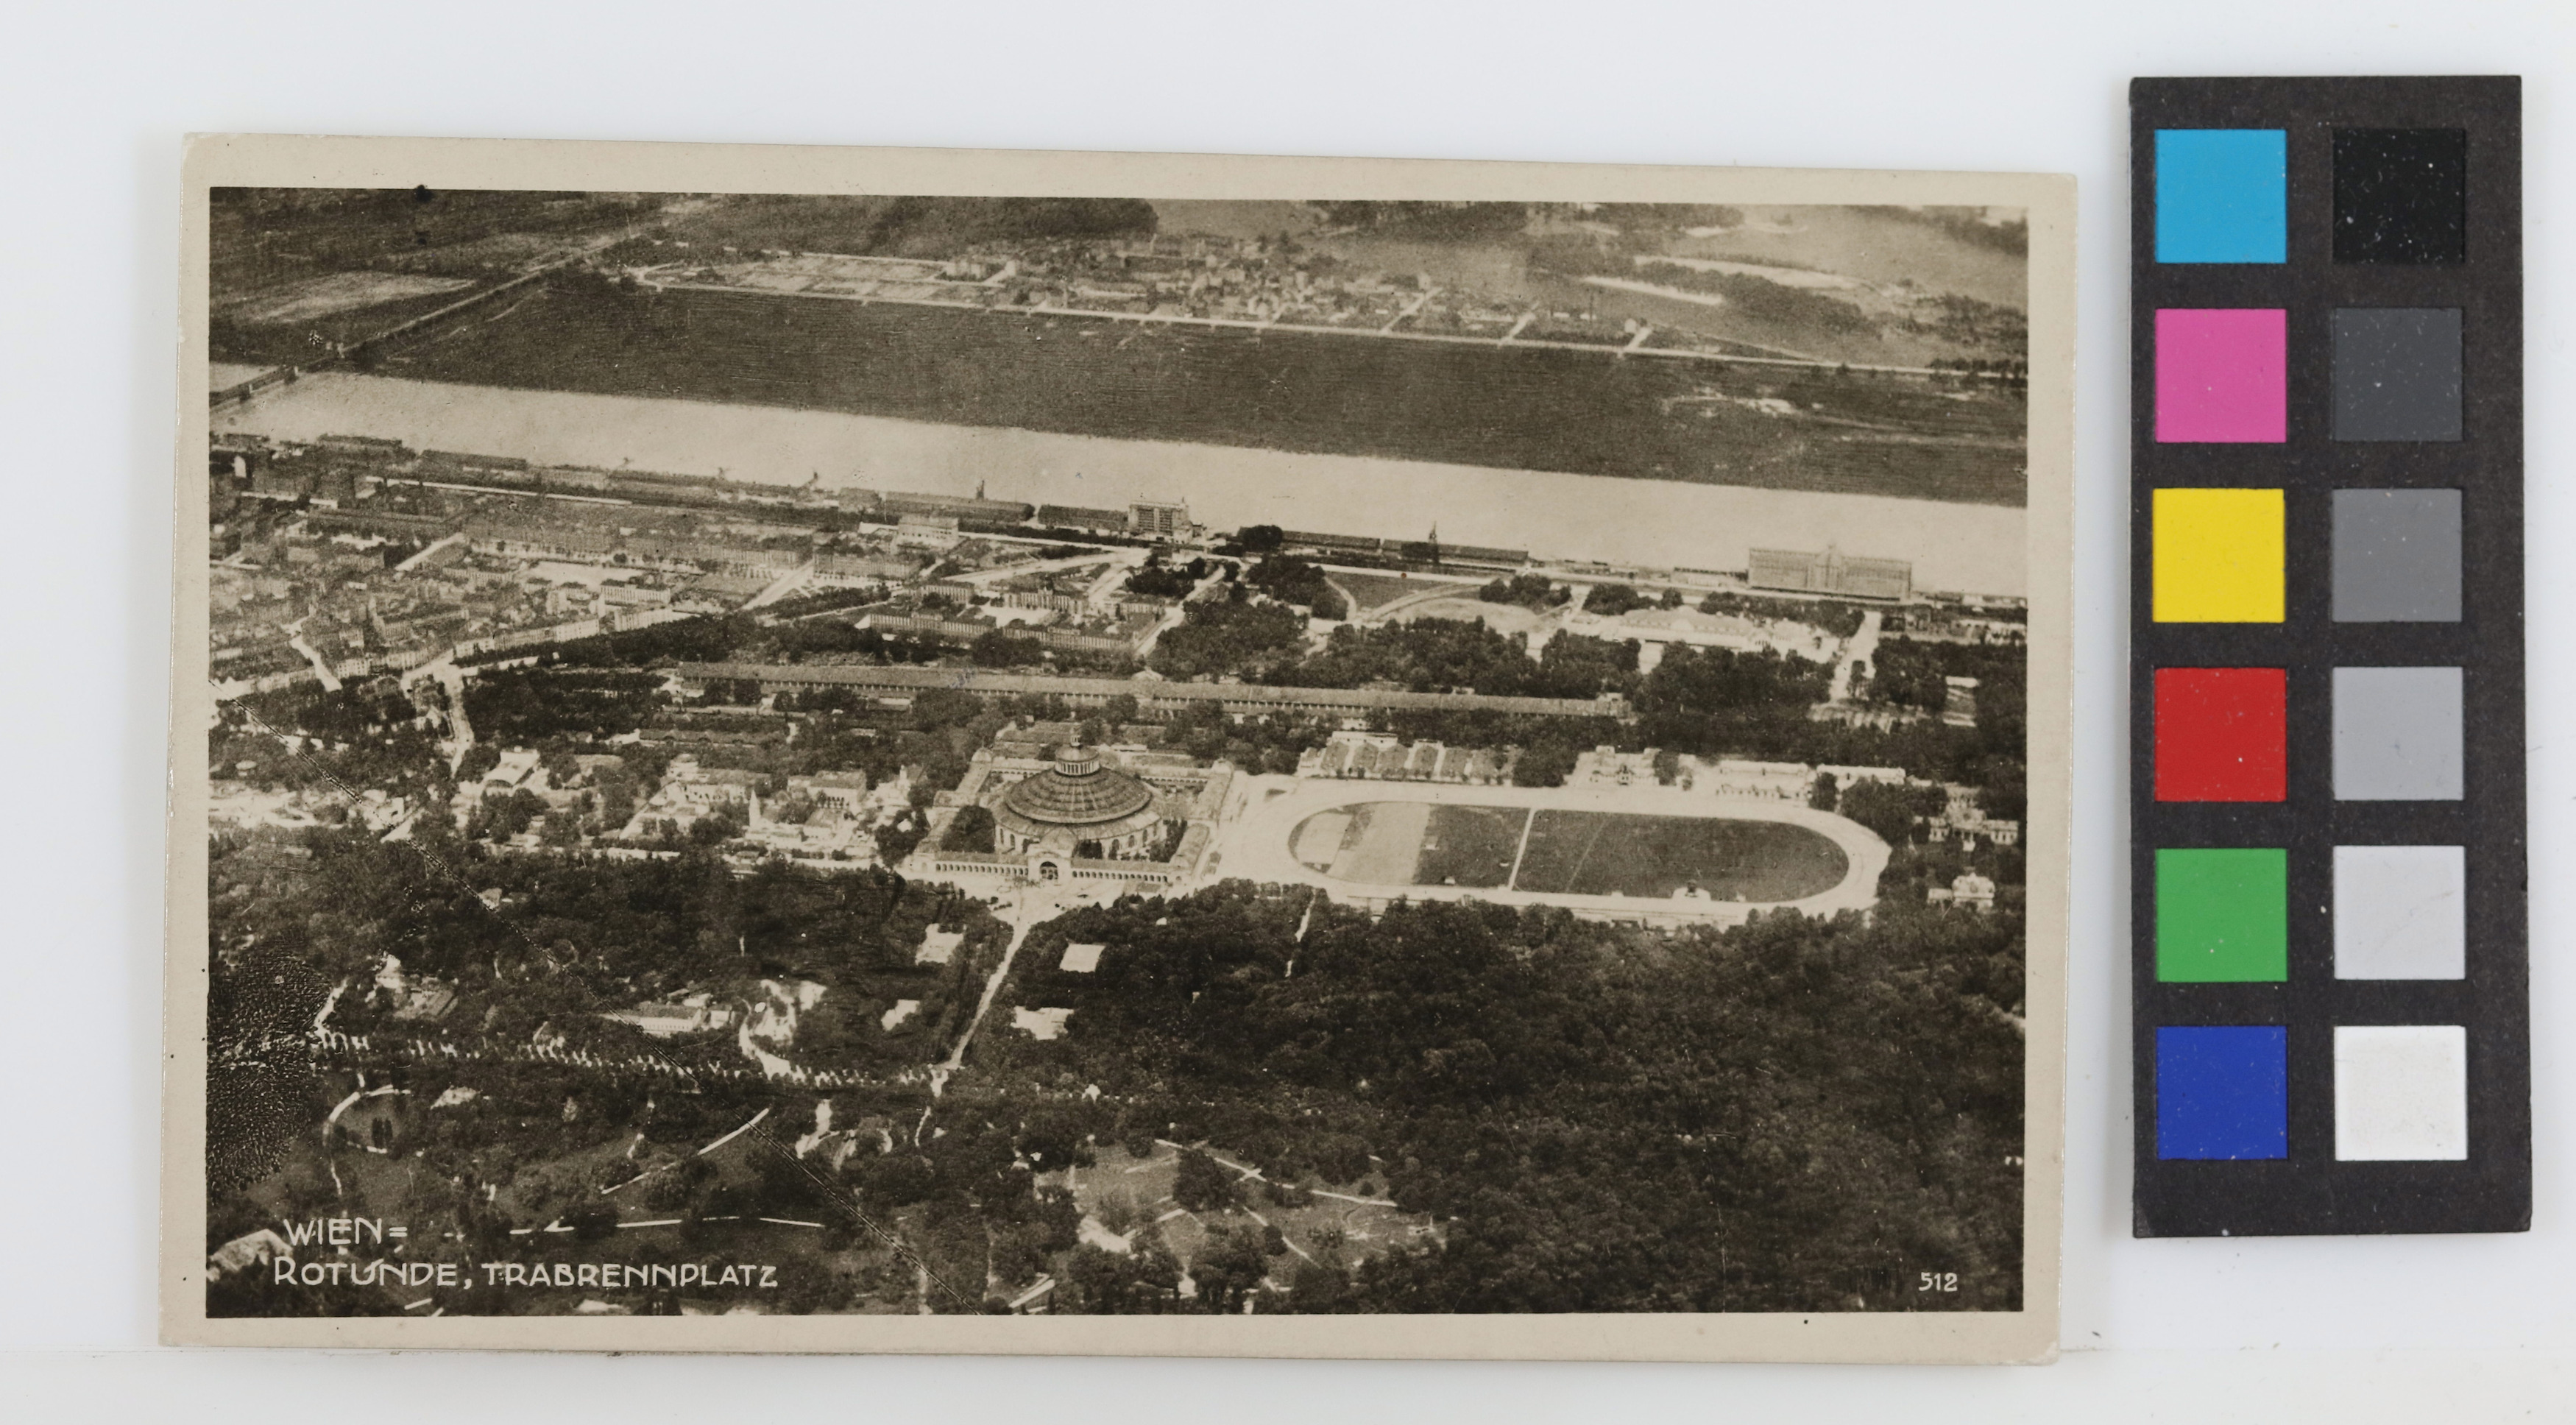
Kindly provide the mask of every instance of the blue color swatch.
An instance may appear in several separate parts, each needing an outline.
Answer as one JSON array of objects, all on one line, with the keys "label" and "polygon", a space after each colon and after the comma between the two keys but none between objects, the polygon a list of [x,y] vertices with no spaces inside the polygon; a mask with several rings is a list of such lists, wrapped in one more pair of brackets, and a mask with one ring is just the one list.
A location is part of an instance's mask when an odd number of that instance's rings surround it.
[{"label": "blue color swatch", "polygon": [[2287,1158],[2286,1028],[2279,1026],[2159,1027],[2156,1045],[2157,1155],[2161,1159],[2241,1160]]},{"label": "blue color swatch", "polygon": [[2156,257],[2160,263],[2282,263],[2286,261],[2286,133],[2281,130],[2158,130],[2155,137]]}]

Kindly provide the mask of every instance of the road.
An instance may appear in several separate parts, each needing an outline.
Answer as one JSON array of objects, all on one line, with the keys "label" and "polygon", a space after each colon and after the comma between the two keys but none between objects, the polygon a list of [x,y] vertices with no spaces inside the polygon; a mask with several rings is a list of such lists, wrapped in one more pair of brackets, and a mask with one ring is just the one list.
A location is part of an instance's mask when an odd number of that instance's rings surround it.
[{"label": "road", "polygon": [[813,562],[809,559],[806,563],[774,580],[742,606],[743,611],[754,610],[777,602],[801,588],[813,573]]},{"label": "road", "polygon": [[1398,326],[1421,311],[1438,291],[1437,287],[1426,287],[1415,300],[1387,322],[1380,330],[1381,334],[1393,333]]},{"label": "road", "polygon": [[324,690],[337,693],[343,686],[326,659],[297,632],[291,639],[288,646],[307,660],[314,670]]},{"label": "road", "polygon": [[[974,1013],[948,1057],[933,1068],[933,1095],[943,1092],[947,1078],[959,1069],[981,1024],[990,1011],[1030,930],[1043,918],[1051,918],[1057,909],[1054,896],[1024,883],[1016,891],[1013,932],[1001,960],[987,982]],[[1033,892],[1037,898],[1038,910],[1031,906]]]},{"label": "road", "polygon": [[1159,639],[1169,629],[1179,626],[1185,619],[1188,604],[1201,600],[1223,582],[1227,571],[1223,564],[1212,564],[1209,573],[1187,594],[1170,608],[1156,625],[1137,646],[1132,656],[1140,665],[1146,662]]},{"label": "road", "polygon": [[1856,665],[1872,665],[1883,622],[1881,612],[1873,608],[1866,611],[1860,627],[1846,644],[1833,672],[1828,701],[1838,704],[1850,701]]}]

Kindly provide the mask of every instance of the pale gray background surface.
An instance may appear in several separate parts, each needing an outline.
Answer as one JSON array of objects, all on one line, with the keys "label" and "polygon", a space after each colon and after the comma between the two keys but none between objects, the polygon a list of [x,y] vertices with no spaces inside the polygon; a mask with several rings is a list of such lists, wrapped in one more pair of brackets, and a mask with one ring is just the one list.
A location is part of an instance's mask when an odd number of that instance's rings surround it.
[{"label": "pale gray background surface", "polygon": [[[2576,859],[2576,652],[2558,635],[2576,608],[2576,507],[2566,481],[2576,245],[2567,234],[2576,11],[2562,1],[2072,4],[1445,4],[868,6],[460,3],[387,8],[246,3],[22,7],[1,50],[0,414],[10,438],[10,557],[2,561],[12,815],[0,823],[10,898],[8,1031],[0,1036],[0,1120],[13,1166],[0,1179],[0,1350],[0,1386],[15,1419],[568,1421],[833,1414],[867,1421],[1122,1420],[1198,1415],[1241,1421],[1773,1419],[1919,1422],[2563,1418],[2576,1394],[2575,978],[2565,966],[2576,888],[2546,873],[2533,881],[2537,1206],[2532,1234],[2491,1238],[2130,1240],[2124,818],[2126,79],[2161,74],[2524,72],[2526,76],[2533,865]],[[2065,1361],[2034,1370],[330,1357],[190,1356],[149,1350],[168,536],[179,136],[188,129],[1196,150],[1635,162],[2028,169],[2079,174],[2084,265],[2079,408],[2077,800]]]}]

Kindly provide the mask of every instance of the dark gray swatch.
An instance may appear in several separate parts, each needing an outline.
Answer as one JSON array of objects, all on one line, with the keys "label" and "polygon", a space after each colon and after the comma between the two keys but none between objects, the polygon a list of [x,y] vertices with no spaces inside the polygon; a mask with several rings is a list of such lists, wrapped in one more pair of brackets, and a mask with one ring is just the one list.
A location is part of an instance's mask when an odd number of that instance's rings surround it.
[{"label": "dark gray swatch", "polygon": [[2332,495],[2332,618],[2339,622],[2457,622],[2461,616],[2461,491],[2423,489],[2415,490],[2337,490]]},{"label": "dark gray swatch", "polygon": [[2463,796],[2463,675],[2459,667],[2340,667],[2333,670],[2333,785],[2337,800],[2460,800]]},{"label": "dark gray swatch", "polygon": [[2333,439],[2340,441],[2459,441],[2462,437],[2461,313],[2457,308],[2343,308],[2333,312]]}]

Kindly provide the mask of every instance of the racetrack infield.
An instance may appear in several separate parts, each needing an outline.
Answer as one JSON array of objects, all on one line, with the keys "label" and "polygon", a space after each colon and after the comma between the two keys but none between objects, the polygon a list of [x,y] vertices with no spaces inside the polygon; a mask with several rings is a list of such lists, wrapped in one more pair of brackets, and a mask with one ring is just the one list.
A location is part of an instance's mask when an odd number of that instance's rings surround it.
[{"label": "racetrack infield", "polygon": [[1378,886],[1439,885],[1565,895],[1663,898],[1693,888],[1710,899],[1764,904],[1802,900],[1838,886],[1852,869],[1845,853],[1824,835],[1790,823],[1751,819],[1652,815],[1414,802],[1370,802],[1344,806],[1310,816],[1292,833],[1297,860],[1338,880]]},{"label": "racetrack infield", "polygon": [[1849,858],[1833,842],[1812,830],[1782,822],[1714,817],[1673,817],[1541,809],[1536,813],[1512,888],[1530,893],[1661,898],[1693,886],[1711,899],[1771,903],[1800,900],[1832,889],[1850,873]]}]

